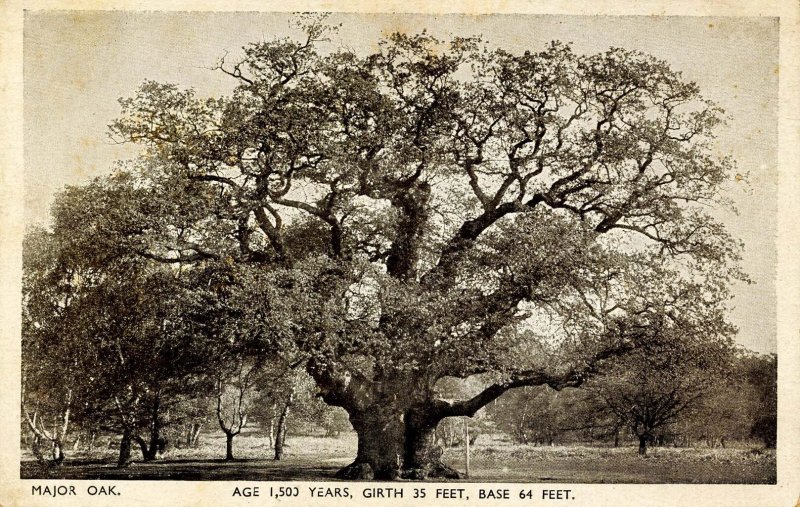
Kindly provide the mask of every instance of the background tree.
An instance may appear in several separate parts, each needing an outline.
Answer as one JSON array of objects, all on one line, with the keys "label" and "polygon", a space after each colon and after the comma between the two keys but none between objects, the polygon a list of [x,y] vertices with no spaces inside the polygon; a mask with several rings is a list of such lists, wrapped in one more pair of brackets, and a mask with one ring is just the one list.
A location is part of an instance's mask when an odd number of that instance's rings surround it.
[{"label": "background tree", "polygon": [[775,448],[777,443],[777,358],[774,354],[766,356],[746,355],[741,359],[746,372],[747,382],[757,394],[758,403],[756,403],[752,415],[752,421],[750,436],[761,439],[767,448]]},{"label": "background tree", "polygon": [[726,442],[732,440],[745,441],[751,437],[750,430],[762,403],[760,392],[749,382],[748,369],[749,359],[738,352],[733,359],[728,376],[718,379],[703,396],[695,410],[679,418],[674,430],[676,443],[703,442],[710,447],[726,447]]},{"label": "background tree", "polygon": [[511,436],[518,442],[523,444],[532,443],[538,445],[552,445],[559,439],[570,431],[585,429],[597,425],[594,421],[589,425],[577,420],[579,398],[574,396],[572,390],[555,391],[546,386],[525,387],[511,391],[505,394],[489,407],[490,416],[497,421],[498,427]]},{"label": "background tree", "polygon": [[27,230],[23,245],[22,369],[22,412],[24,423],[33,436],[31,443],[35,457],[49,465],[59,464],[65,459],[64,446],[69,430],[86,415],[82,411],[82,400],[86,393],[87,384],[83,370],[90,360],[80,340],[80,329],[85,323],[79,309],[91,282],[92,275],[67,257],[60,254],[58,237],[40,227]]},{"label": "background tree", "polygon": [[159,272],[146,277],[135,276],[127,280],[106,281],[97,291],[87,310],[94,317],[92,325],[86,327],[95,362],[89,371],[93,389],[89,403],[90,409],[109,429],[118,431],[122,436],[120,447],[120,465],[126,464],[130,458],[130,446],[134,442],[140,446],[144,461],[155,459],[164,448],[163,429],[176,421],[170,419],[171,410],[202,391],[207,357],[200,342],[202,335],[194,325],[190,310],[185,306],[187,297],[172,273]]},{"label": "background tree", "polygon": [[273,443],[275,460],[283,459],[286,440],[289,428],[289,417],[295,406],[300,406],[300,416],[308,416],[308,410],[310,403],[310,379],[304,372],[293,369],[286,369],[284,374],[271,386],[271,397],[273,401],[273,412],[274,430]]},{"label": "background tree", "polygon": [[186,448],[197,448],[201,442],[200,438],[204,430],[214,427],[218,423],[215,419],[215,400],[208,396],[200,395],[192,399],[186,401],[181,407],[182,411],[179,417],[181,430],[180,438],[176,439],[176,446],[182,446]]},{"label": "background tree", "polygon": [[240,353],[234,353],[224,362],[228,363],[217,376],[215,384],[216,396],[216,415],[219,426],[226,435],[226,450],[225,459],[229,461],[234,460],[233,449],[233,438],[239,434],[247,422],[248,414],[252,400],[252,391],[257,381],[257,375],[261,366],[260,362],[249,359]]},{"label": "background tree", "polygon": [[[110,128],[116,141],[140,143],[143,155],[128,177],[125,205],[105,198],[87,223],[102,222],[101,252],[127,251],[156,263],[204,266],[213,262],[237,266],[239,281],[229,301],[245,300],[257,321],[285,323],[269,340],[277,350],[298,354],[328,404],[345,408],[359,437],[357,459],[339,475],[347,478],[457,476],[433,451],[434,428],[446,417],[470,416],[512,387],[548,385],[556,389],[582,384],[605,363],[652,340],[654,323],[667,330],[693,328],[691,334],[714,340],[726,333],[723,308],[729,279],[737,276],[738,247],[705,209],[725,204],[721,191],[733,164],[714,155],[713,130],[721,121],[719,109],[663,62],[643,54],[617,49],[585,57],[556,42],[537,53],[490,50],[476,39],[439,40],[427,34],[390,34],[371,55],[358,55],[349,50],[317,51],[328,35],[321,21],[309,20],[302,40],[284,39],[247,45],[242,61],[217,66],[238,85],[230,97],[203,98],[173,85],[145,82],[133,97],[121,100],[122,116]],[[444,377],[467,378],[479,374],[486,388],[461,401],[437,398],[434,385]]]},{"label": "background tree", "polygon": [[53,209],[53,254],[60,265],[67,266],[77,274],[71,278],[80,284],[80,298],[72,298],[69,315],[61,322],[64,343],[72,343],[84,358],[74,374],[85,383],[79,405],[85,413],[107,429],[121,433],[120,465],[128,462],[132,442],[138,442],[145,460],[153,460],[164,447],[162,431],[177,405],[196,394],[213,340],[212,331],[220,327],[208,319],[218,314],[206,272],[195,269],[186,271],[174,263],[154,263],[125,247],[124,242],[132,228],[142,227],[149,210],[127,206],[140,196],[129,175],[120,173],[108,179],[96,181],[83,187],[68,188],[58,196]]},{"label": "background tree", "polygon": [[352,426],[349,421],[348,414],[344,410],[339,407],[332,407],[327,405],[323,405],[323,409],[318,423],[325,431],[325,435],[331,437],[339,437],[341,433],[349,432],[353,430]]},{"label": "background tree", "polygon": [[344,431],[351,431],[352,427],[349,422],[347,413],[338,407],[332,407],[328,405],[317,396],[318,392],[314,382],[304,370],[297,370],[294,382],[294,393],[292,405],[292,410],[296,425],[292,428],[293,432],[311,434],[323,430],[328,437],[335,437]]},{"label": "background tree", "polygon": [[656,441],[657,433],[699,407],[703,398],[732,371],[732,350],[723,343],[709,343],[698,337],[672,335],[663,337],[660,343],[654,342],[629,354],[603,374],[593,379],[585,388],[599,402],[603,409],[625,423],[633,434],[639,439],[639,455],[646,455],[648,443]]}]

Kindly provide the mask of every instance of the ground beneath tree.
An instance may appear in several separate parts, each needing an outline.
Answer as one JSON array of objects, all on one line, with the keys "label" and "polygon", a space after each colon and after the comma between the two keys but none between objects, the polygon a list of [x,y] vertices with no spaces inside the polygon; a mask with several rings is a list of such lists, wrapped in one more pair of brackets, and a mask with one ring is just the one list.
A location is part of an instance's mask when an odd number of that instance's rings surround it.
[{"label": "ground beneath tree", "polygon": [[22,463],[21,478],[96,479],[110,479],[125,480],[129,479],[152,480],[248,480],[278,481],[293,480],[303,481],[324,480],[334,480],[334,475],[341,465],[321,463],[297,458],[279,461],[267,460],[245,460],[230,462],[219,460],[160,460],[156,462],[144,463],[138,462],[124,469],[116,469],[114,462],[91,460],[77,460],[67,463],[58,469],[42,472],[35,462]]},{"label": "ground beneath tree", "polygon": [[[653,448],[647,457],[638,457],[635,445],[616,448],[578,445],[570,446],[539,447],[515,444],[496,438],[482,437],[471,451],[469,481],[583,483],[751,483],[774,484],[776,480],[775,452],[741,444],[734,448]],[[162,460],[148,463],[137,462],[125,469],[116,469],[113,449],[87,455],[82,453],[68,453],[68,460],[59,468],[44,470],[28,455],[23,454],[21,478],[183,480],[230,480],[297,481],[332,480],[337,470],[350,462],[355,454],[356,436],[347,433],[338,438],[294,437],[287,439],[286,456],[282,461],[271,461],[269,446],[256,435],[244,436],[237,444],[242,459],[232,462],[223,462],[225,438],[209,435],[200,449],[175,449]],[[443,456],[445,462],[460,471],[464,471],[464,448],[448,448]]]}]

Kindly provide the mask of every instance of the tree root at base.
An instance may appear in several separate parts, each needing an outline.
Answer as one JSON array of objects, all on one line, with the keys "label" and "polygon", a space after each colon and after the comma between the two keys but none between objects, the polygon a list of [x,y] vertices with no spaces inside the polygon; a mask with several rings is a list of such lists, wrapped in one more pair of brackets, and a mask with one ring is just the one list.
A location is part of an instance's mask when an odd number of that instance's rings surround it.
[{"label": "tree root at base", "polygon": [[461,475],[457,470],[441,462],[435,462],[419,467],[401,469],[393,468],[376,471],[369,463],[356,461],[337,471],[335,478],[343,480],[359,480],[363,481],[374,480],[416,480],[439,479],[460,479]]}]

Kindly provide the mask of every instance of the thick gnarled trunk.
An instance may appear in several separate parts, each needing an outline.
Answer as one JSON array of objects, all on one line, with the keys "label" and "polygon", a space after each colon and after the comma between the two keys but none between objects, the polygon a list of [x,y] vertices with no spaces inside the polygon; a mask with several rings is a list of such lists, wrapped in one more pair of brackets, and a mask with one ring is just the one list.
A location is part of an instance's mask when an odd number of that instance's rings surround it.
[{"label": "thick gnarled trunk", "polygon": [[404,477],[413,479],[442,478],[456,479],[460,478],[459,472],[441,461],[443,450],[436,444],[435,431],[438,420],[427,419],[423,417],[419,422],[413,414],[408,414],[404,444]]},{"label": "thick gnarled trunk", "polygon": [[337,473],[337,478],[348,479],[376,479],[389,480],[398,478],[400,474],[405,429],[401,413],[384,407],[376,406],[373,410],[363,411],[354,411],[350,413],[350,420],[358,436],[358,449],[355,461]]},{"label": "thick gnarled trunk", "polygon": [[447,411],[449,404],[435,400],[430,379],[406,372],[380,371],[372,379],[358,378],[328,368],[318,370],[312,361],[309,365],[309,372],[316,380],[322,397],[328,404],[342,407],[348,412],[350,421],[358,436],[358,448],[355,461],[337,472],[337,478],[349,480],[391,480],[405,478],[421,480],[428,478],[459,478],[459,472],[441,462],[442,450],[435,442],[435,430],[440,420],[449,416],[470,414]]},{"label": "thick gnarled trunk", "polygon": [[365,410],[350,412],[350,419],[358,436],[358,451],[355,461],[337,473],[337,478],[353,480],[393,480],[403,478],[415,479],[438,478],[459,478],[459,472],[441,462],[442,450],[435,442],[435,428],[438,420],[428,418],[424,413],[402,408],[377,404]]}]

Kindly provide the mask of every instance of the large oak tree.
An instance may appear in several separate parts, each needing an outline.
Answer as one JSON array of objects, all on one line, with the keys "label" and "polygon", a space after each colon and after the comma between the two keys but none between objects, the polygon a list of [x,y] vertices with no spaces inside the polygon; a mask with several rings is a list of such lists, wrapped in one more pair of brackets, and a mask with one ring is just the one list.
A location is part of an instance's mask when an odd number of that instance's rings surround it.
[{"label": "large oak tree", "polygon": [[[731,333],[723,314],[729,279],[737,276],[738,246],[708,211],[724,203],[722,187],[731,176],[732,161],[715,156],[712,131],[721,123],[721,111],[664,62],[638,52],[614,49],[595,55],[578,55],[567,45],[555,42],[538,52],[514,54],[468,37],[441,41],[425,33],[388,35],[370,55],[329,47],[329,29],[312,18],[300,40],[288,38],[248,45],[241,60],[219,62],[220,75],[236,82],[232,95],[208,99],[174,85],[146,81],[132,97],[121,100],[122,115],[110,128],[114,140],[142,145],[141,156],[125,181],[132,197],[122,206],[108,199],[95,205],[114,217],[94,232],[117,238],[106,248],[131,252],[152,262],[220,268],[231,272],[230,304],[241,301],[242,328],[301,359],[327,403],[345,408],[359,437],[356,461],[341,471],[341,477],[454,476],[433,447],[433,430],[444,417],[471,415],[510,388],[535,385],[578,386],[607,362],[645,343],[676,334],[711,339]],[[434,385],[445,377],[467,378],[479,374],[487,387],[468,399],[438,399]]]}]

